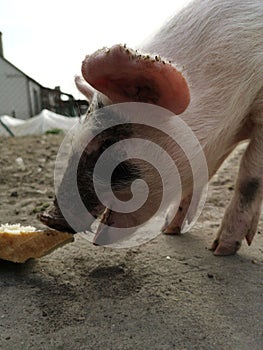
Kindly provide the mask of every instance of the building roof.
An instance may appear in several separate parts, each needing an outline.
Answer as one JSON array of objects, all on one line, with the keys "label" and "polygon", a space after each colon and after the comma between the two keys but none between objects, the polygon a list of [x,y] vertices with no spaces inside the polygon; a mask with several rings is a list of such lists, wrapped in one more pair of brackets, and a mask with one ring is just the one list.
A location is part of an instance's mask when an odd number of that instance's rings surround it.
[{"label": "building roof", "polygon": [[37,84],[41,87],[43,87],[42,85],[32,78],[26,74],[21,70],[18,68],[4,57],[5,56],[0,56],[0,59],[4,60],[7,63],[15,69],[20,73],[26,77],[28,79]]},{"label": "building roof", "polygon": [[[38,85],[43,89],[49,90],[51,91],[56,89],[49,88],[45,87],[34,79],[29,76],[21,70],[8,60],[4,57],[3,50],[2,37],[2,33],[0,30],[0,59],[4,60],[5,62],[11,66],[16,70],[23,75],[28,79],[34,83]],[[60,91],[61,94],[64,95],[68,96],[73,98],[73,95]]]}]

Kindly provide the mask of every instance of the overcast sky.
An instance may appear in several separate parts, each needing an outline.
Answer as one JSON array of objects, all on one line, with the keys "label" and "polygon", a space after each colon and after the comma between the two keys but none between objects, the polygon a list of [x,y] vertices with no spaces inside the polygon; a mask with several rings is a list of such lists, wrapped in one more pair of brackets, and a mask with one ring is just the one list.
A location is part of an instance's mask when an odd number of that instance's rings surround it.
[{"label": "overcast sky", "polygon": [[52,88],[59,84],[64,92],[71,93],[77,98],[84,97],[76,91],[74,84],[74,75],[80,73],[81,62],[85,55],[91,53],[104,46],[109,46],[119,43],[125,43],[131,47],[142,41],[153,32],[167,19],[187,4],[190,0],[163,0],[159,1],[143,0],[122,1],[118,0],[76,0],[72,1],[52,0],[39,1],[33,0],[1,0],[0,11],[0,30],[3,34],[4,57],[42,85]]}]

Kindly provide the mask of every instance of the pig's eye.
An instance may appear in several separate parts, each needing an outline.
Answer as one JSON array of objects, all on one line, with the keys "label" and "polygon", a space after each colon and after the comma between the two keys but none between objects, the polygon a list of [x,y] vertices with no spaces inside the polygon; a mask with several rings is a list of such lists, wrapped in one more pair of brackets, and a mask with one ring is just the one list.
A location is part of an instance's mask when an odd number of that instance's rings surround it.
[{"label": "pig's eye", "polygon": [[97,101],[97,108],[95,109],[100,109],[104,107],[104,105],[102,101],[98,98]]},{"label": "pig's eye", "polygon": [[100,109],[104,107],[104,105],[100,97],[100,96],[97,95],[96,98],[95,97],[92,103],[93,111]]},{"label": "pig's eye", "polygon": [[105,107],[99,96],[96,95],[90,103],[87,113],[87,117],[92,113],[97,110],[102,108]]}]

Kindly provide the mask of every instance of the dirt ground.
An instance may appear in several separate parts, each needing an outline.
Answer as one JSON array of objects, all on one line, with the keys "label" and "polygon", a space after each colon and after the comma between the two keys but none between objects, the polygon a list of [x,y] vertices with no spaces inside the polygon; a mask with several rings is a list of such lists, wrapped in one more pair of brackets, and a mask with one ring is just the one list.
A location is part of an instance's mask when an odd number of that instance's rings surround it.
[{"label": "dirt ground", "polygon": [[[94,246],[79,236],[75,241],[36,261],[29,261],[25,264],[14,264],[0,260],[0,350],[54,349],[131,350],[135,349],[178,350],[210,349],[235,350],[263,350],[263,222],[261,218],[257,234],[250,248],[244,243],[237,256],[215,258],[209,249],[217,230],[225,208],[232,195],[239,157],[242,152],[242,145],[223,166],[219,173],[212,180],[207,201],[202,214],[194,228],[188,234],[173,237],[160,234],[156,239],[142,246],[128,250],[113,250]],[[36,217],[37,213],[45,208],[51,203],[53,195],[53,170],[56,154],[63,135],[46,135],[34,137],[0,139],[0,222],[31,224],[42,228]],[[15,160],[21,156],[24,162],[22,166]]]}]

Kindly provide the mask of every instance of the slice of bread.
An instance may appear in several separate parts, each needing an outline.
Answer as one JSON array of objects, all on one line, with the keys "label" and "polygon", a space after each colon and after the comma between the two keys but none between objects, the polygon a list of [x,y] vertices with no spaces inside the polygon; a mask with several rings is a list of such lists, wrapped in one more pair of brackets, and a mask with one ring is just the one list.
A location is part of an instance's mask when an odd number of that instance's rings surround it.
[{"label": "slice of bread", "polygon": [[0,225],[0,259],[2,259],[18,263],[23,263],[32,258],[39,258],[50,253],[57,248],[62,246],[67,243],[74,241],[74,237],[73,234],[54,230],[53,229],[39,230],[31,226],[21,226],[20,224],[10,225],[6,224],[4,225]]}]

